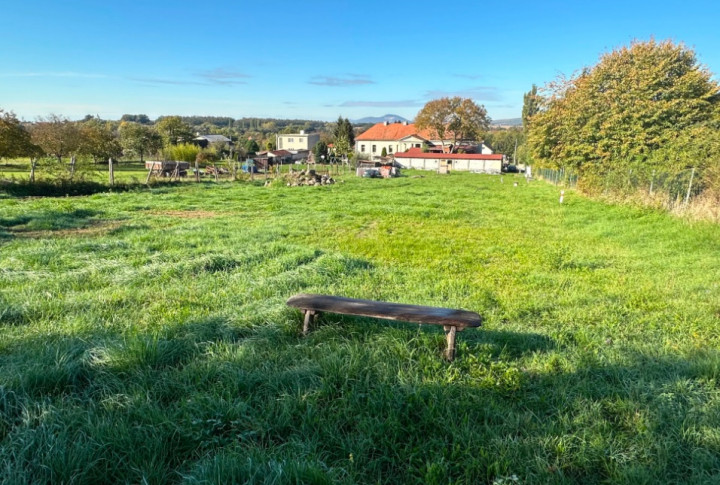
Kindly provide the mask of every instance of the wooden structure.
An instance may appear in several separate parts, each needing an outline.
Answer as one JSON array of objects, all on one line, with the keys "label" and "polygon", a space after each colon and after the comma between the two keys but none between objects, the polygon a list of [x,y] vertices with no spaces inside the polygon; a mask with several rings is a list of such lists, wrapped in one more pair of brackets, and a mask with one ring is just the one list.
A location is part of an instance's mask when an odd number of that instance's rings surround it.
[{"label": "wooden structure", "polygon": [[187,175],[187,171],[190,167],[190,163],[181,161],[145,161],[145,168],[149,170],[148,178],[153,174],[165,177],[183,177]]},{"label": "wooden structure", "polygon": [[425,324],[442,325],[446,333],[447,347],[445,355],[448,360],[452,361],[455,356],[455,344],[456,332],[461,331],[468,327],[473,328],[481,326],[482,320],[481,316],[475,312],[445,308],[424,306],[356,299],[326,295],[306,294],[299,294],[290,298],[287,302],[289,306],[297,308],[304,312],[303,334],[307,334],[316,316],[323,312],[333,313]]}]

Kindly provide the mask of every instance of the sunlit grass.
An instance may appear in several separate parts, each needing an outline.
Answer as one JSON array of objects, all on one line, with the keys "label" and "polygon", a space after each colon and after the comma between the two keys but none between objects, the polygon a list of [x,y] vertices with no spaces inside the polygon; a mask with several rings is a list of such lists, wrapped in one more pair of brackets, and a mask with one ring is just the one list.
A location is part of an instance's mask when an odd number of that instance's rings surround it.
[{"label": "sunlit grass", "polygon": [[[9,483],[234,483],[512,483],[514,474],[523,483],[711,483],[720,470],[719,324],[720,228],[709,224],[690,224],[653,211],[606,205],[569,194],[560,206],[556,187],[513,177],[417,173],[425,177],[376,180],[339,177],[345,181],[326,188],[201,183],[66,198],[0,199],[0,476]],[[468,309],[484,315],[485,327],[459,334],[457,361],[443,361],[444,338],[440,329],[324,314],[313,334],[300,337],[300,315],[284,305],[286,298],[301,291]]]}]

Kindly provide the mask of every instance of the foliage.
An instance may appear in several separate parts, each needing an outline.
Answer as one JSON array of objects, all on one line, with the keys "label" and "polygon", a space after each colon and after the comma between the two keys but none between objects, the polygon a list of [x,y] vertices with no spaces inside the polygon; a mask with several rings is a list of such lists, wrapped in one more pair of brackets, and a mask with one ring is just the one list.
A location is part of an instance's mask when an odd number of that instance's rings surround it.
[{"label": "foliage", "polygon": [[514,153],[516,145],[518,147],[518,151],[520,151],[525,142],[525,134],[523,129],[518,127],[514,127],[508,129],[491,131],[484,134],[484,142],[491,147],[496,154],[504,154],[511,158]]},{"label": "foliage", "polygon": [[252,138],[248,138],[244,143],[244,147],[247,154],[249,155],[257,153],[257,152],[261,150],[256,140]]},{"label": "foliage", "polygon": [[[347,177],[344,183],[308,191],[298,187],[192,183],[95,196],[0,203],[0,459],[3,481],[10,483],[490,483],[561,484],[715,483],[720,464],[716,441],[720,422],[718,300],[720,226],[686,223],[649,210],[606,205],[568,192],[561,207],[557,187],[515,179],[457,173],[443,177],[424,171],[425,177],[376,180]],[[443,328],[324,314],[308,337],[300,336],[301,315],[284,304],[288,297],[302,291],[466,309],[482,313],[484,328],[461,332],[456,362],[442,361]]]},{"label": "foliage", "polygon": [[537,86],[533,83],[531,90],[523,95],[522,121],[523,127],[526,131],[527,129],[531,118],[537,114],[540,110],[541,99],[538,94]]},{"label": "foliage", "polygon": [[46,154],[55,157],[60,164],[63,157],[76,152],[80,145],[81,139],[81,135],[76,124],[64,117],[59,115],[52,114],[44,118],[39,118],[31,127],[31,136],[32,142],[36,145]]},{"label": "foliage", "polygon": [[77,151],[78,154],[91,156],[96,163],[98,160],[119,159],[122,155],[122,148],[111,128],[107,123],[97,119],[92,119],[79,124],[78,131],[79,141]]},{"label": "foliage", "polygon": [[162,137],[164,142],[164,146],[175,145],[179,143],[188,143],[193,137],[193,133],[191,128],[188,124],[184,122],[180,116],[170,116],[159,118],[155,124],[155,128]]},{"label": "foliage", "polygon": [[334,144],[338,140],[342,138],[346,139],[352,149],[353,145],[354,147],[355,137],[353,127],[351,122],[347,118],[343,118],[340,116],[333,129],[333,140]]},{"label": "foliage", "polygon": [[201,148],[194,144],[188,143],[181,143],[176,145],[166,148],[165,153],[165,158],[169,160],[190,162],[194,162],[201,151]]},{"label": "foliage", "polygon": [[658,156],[656,152],[677,142],[681,132],[692,133],[696,126],[718,119],[718,105],[720,90],[708,71],[698,64],[694,52],[683,45],[651,40],[647,42],[637,42],[628,47],[622,47],[602,56],[598,64],[567,80],[561,79],[547,86],[542,110],[531,119],[528,137],[533,156],[545,166],[570,167],[588,176],[585,180],[600,180],[609,171],[649,170],[668,157]]},{"label": "foliage", "polygon": [[340,157],[349,156],[353,151],[352,146],[348,138],[344,136],[339,137],[341,138],[336,138],[334,141],[332,150],[335,156]]},{"label": "foliage", "polygon": [[122,122],[134,123],[138,123],[142,125],[151,125],[152,121],[147,115],[143,114],[138,114],[134,115],[130,114],[123,114],[120,120]]},{"label": "foliage", "polygon": [[13,112],[6,112],[0,108],[0,158],[14,158],[37,155],[38,147],[33,145],[30,134],[17,118]]},{"label": "foliage", "polygon": [[138,156],[141,162],[144,161],[145,155],[156,153],[163,147],[163,141],[161,136],[154,128],[133,122],[122,122],[119,127],[120,143],[124,149]]},{"label": "foliage", "polygon": [[458,148],[458,142],[477,140],[482,132],[488,129],[490,121],[484,106],[476,104],[472,99],[457,97],[445,97],[430,101],[421,109],[416,118],[415,123],[419,129],[429,129],[435,132],[444,148],[445,140],[452,139],[454,151]]},{"label": "foliage", "polygon": [[320,140],[313,149],[314,156],[316,161],[322,160],[322,157],[328,157],[328,146],[326,142],[322,140]]}]

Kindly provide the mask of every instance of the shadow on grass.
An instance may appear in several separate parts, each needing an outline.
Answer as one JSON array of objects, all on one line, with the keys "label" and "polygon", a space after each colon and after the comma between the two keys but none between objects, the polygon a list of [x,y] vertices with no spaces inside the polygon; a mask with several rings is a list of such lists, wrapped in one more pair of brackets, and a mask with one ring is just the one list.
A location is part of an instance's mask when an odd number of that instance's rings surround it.
[{"label": "shadow on grass", "polygon": [[[698,352],[679,357],[625,350],[608,360],[591,353],[565,354],[546,336],[493,330],[463,331],[465,346],[454,364],[445,363],[430,343],[444,340],[435,327],[343,317],[323,322],[309,338],[298,337],[300,321],[293,316],[283,324],[267,324],[262,317],[238,325],[220,317],[198,319],[146,333],[119,335],[98,332],[72,337],[60,334],[36,336],[2,348],[4,372],[0,387],[0,458],[9,477],[21,482],[72,481],[250,482],[308,480],[314,483],[491,483],[516,477],[523,483],[710,483],[720,470],[720,402],[715,384],[720,377],[720,358],[717,352]],[[413,343],[396,337],[414,329]],[[525,369],[533,359],[542,359],[531,371]]]},{"label": "shadow on grass", "polygon": [[9,239],[21,234],[30,234],[40,231],[53,231],[74,230],[86,228],[99,221],[95,218],[103,213],[102,212],[84,209],[77,209],[70,211],[48,210],[37,212],[32,212],[9,218],[0,218],[0,239]]}]

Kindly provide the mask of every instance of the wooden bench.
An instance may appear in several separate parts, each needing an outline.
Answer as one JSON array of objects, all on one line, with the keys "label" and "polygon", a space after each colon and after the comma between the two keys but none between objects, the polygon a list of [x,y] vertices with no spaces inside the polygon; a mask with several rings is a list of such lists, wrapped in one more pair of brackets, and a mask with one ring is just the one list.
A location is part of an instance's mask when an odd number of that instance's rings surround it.
[{"label": "wooden bench", "polygon": [[396,320],[421,324],[427,324],[442,325],[446,333],[447,347],[445,355],[448,360],[452,361],[455,356],[455,333],[469,327],[480,327],[482,320],[479,314],[470,311],[445,308],[393,303],[314,294],[299,294],[290,298],[287,302],[289,306],[297,308],[304,312],[303,335],[307,334],[316,316],[323,312],[391,320]]}]

